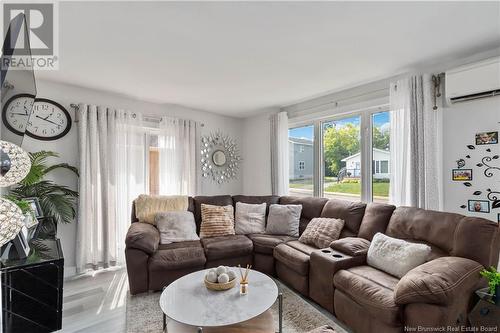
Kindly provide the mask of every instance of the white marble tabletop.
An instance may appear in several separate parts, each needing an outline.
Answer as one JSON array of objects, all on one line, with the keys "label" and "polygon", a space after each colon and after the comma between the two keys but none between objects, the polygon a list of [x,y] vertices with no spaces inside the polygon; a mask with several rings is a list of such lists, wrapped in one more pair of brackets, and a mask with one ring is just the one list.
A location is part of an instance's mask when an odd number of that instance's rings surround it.
[{"label": "white marble tabletop", "polygon": [[[231,325],[251,319],[263,313],[273,305],[278,296],[278,288],[274,280],[264,274],[254,270],[249,271],[249,286],[247,295],[239,295],[239,282],[231,290],[221,291],[213,291],[206,288],[204,284],[204,276],[208,270],[202,270],[182,277],[170,284],[162,293],[160,300],[160,306],[163,312],[170,318],[178,322],[189,325],[201,327],[213,327]],[[239,277],[238,268],[232,268],[235,272],[239,281]]]}]

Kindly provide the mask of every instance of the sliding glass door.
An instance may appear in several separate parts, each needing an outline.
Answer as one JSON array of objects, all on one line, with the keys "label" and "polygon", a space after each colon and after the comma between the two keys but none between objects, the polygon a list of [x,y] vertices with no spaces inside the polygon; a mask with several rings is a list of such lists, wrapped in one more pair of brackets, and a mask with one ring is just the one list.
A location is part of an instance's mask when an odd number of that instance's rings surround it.
[{"label": "sliding glass door", "polygon": [[322,149],[323,153],[323,193],[326,198],[337,198],[357,201],[361,200],[362,165],[361,162],[361,138],[360,134],[361,116],[351,116],[353,117],[344,118],[328,121],[322,123],[323,139],[323,145]]}]

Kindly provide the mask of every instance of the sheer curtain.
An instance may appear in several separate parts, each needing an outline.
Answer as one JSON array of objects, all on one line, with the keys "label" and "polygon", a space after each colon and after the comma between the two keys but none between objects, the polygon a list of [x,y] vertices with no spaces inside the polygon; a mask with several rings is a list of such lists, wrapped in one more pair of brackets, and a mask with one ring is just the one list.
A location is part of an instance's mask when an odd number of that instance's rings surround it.
[{"label": "sheer curtain", "polygon": [[197,195],[199,187],[198,181],[197,144],[199,140],[198,126],[197,122],[190,120],[177,119],[164,117],[160,122],[159,127],[158,141],[159,157],[159,193],[163,195]]},{"label": "sheer curtain", "polygon": [[404,205],[437,210],[442,209],[441,166],[441,142],[439,138],[441,131],[441,122],[440,109],[433,111],[432,86],[431,76],[427,74],[413,76],[390,83],[391,127],[390,200],[394,205]]},{"label": "sheer curtain", "polygon": [[271,169],[271,175],[272,195],[287,195],[289,187],[289,158],[288,135],[288,117],[286,112],[281,112],[271,116],[270,122],[271,122]]},{"label": "sheer curtain", "polygon": [[87,269],[96,269],[124,263],[124,242],[126,231],[129,221],[132,201],[141,193],[147,193],[146,172],[146,135],[142,126],[142,118],[140,114],[93,105],[79,104],[79,113],[78,129],[79,141],[79,168],[80,172],[79,185],[79,203],[76,252],[77,271],[81,272]]}]

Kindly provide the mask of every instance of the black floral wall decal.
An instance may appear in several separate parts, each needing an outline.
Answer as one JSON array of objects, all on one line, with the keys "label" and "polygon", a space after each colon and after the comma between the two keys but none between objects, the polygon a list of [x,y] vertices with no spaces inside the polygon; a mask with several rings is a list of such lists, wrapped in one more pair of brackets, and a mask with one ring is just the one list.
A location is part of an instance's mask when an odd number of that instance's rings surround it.
[{"label": "black floral wall decal", "polygon": [[483,164],[479,167],[485,166],[486,166],[486,170],[485,168],[484,173],[485,176],[490,178],[493,177],[494,173],[493,171],[500,171],[500,167],[489,164],[491,162],[494,160],[497,160],[499,157],[499,155],[494,155],[493,157],[487,156],[483,157],[482,159],[482,163],[480,163],[477,165],[479,166],[479,164]]},{"label": "black floral wall decal", "polygon": [[473,145],[467,145],[467,148],[471,149],[469,150],[474,150],[475,148],[475,146]]}]

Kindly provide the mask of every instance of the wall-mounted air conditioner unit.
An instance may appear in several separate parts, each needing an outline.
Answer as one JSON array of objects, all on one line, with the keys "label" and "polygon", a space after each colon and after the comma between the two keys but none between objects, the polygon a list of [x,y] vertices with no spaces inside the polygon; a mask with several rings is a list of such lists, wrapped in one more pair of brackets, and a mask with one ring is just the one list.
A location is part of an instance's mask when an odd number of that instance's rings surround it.
[{"label": "wall-mounted air conditioner unit", "polygon": [[448,102],[452,103],[500,95],[500,57],[494,57],[479,62],[458,67],[445,73],[445,77],[446,97]]}]

